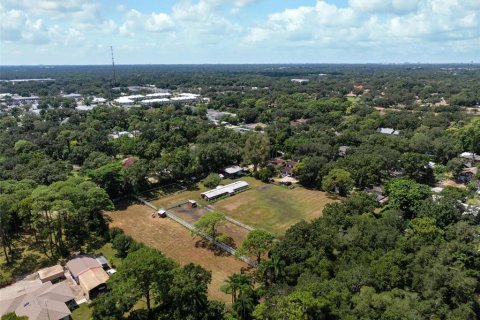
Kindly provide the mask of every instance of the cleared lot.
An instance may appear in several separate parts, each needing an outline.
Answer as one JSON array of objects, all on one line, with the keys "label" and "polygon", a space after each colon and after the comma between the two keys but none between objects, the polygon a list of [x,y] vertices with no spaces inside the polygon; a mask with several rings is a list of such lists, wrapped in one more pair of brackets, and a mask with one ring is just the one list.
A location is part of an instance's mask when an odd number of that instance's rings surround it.
[{"label": "cleared lot", "polygon": [[247,265],[197,237],[192,237],[192,233],[177,223],[167,218],[152,218],[151,214],[153,210],[143,205],[124,201],[116,204],[117,210],[105,213],[111,218],[111,227],[118,227],[124,230],[126,234],[131,236],[137,241],[158,249],[166,255],[181,264],[186,264],[191,262],[199,265],[212,272],[212,281],[209,287],[209,296],[214,299],[220,300],[229,303],[232,297],[221,292],[220,288],[226,278],[231,274],[240,272],[242,268],[246,269]]}]

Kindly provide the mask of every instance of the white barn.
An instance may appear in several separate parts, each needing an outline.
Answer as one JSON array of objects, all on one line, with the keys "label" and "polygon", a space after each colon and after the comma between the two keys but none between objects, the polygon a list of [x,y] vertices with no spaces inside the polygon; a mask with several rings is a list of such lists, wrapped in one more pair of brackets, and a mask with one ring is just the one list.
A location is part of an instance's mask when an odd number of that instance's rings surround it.
[{"label": "white barn", "polygon": [[210,201],[224,196],[231,195],[232,195],[241,191],[248,189],[249,185],[246,181],[239,181],[223,186],[218,186],[217,188],[201,193],[202,198],[207,200]]}]

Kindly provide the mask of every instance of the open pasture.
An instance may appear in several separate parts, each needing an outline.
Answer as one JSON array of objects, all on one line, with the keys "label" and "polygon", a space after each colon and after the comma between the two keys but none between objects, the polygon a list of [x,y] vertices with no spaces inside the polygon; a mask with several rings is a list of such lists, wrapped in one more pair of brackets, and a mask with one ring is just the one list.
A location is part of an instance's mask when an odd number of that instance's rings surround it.
[{"label": "open pasture", "polygon": [[[249,231],[231,222],[227,221],[226,223],[217,227],[217,231],[222,234],[226,235],[232,239],[227,244],[234,248],[239,247],[247,235]],[[190,224],[194,224],[200,217],[208,211],[204,208],[197,207],[192,209],[188,204],[185,204],[169,209],[169,211]]]},{"label": "open pasture", "polygon": [[273,233],[278,237],[282,237],[288,228],[301,220],[305,220],[309,221],[321,216],[323,209],[326,204],[337,200],[337,198],[331,196],[324,192],[306,189],[302,187],[298,187],[290,189],[276,185],[263,183],[256,181],[251,184],[251,189],[233,196],[219,200],[212,205],[215,209],[223,212],[227,215],[241,222],[251,226],[265,229]]}]

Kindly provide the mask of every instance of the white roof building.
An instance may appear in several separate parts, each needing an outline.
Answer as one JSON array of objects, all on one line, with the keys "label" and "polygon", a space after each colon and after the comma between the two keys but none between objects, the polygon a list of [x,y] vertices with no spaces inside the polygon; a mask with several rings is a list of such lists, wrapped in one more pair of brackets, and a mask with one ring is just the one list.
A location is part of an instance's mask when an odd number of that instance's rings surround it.
[{"label": "white roof building", "polygon": [[165,104],[171,101],[167,98],[156,98],[154,99],[150,99],[142,100],[140,103],[143,105],[162,104]]},{"label": "white roof building", "polygon": [[238,174],[239,173],[243,171],[243,168],[237,165],[233,165],[235,166],[231,166],[226,168],[225,167],[223,171],[230,175]]},{"label": "white roof building", "polygon": [[143,99],[145,97],[142,95],[132,95],[128,96],[124,96],[124,98],[127,98],[131,100],[135,100],[134,101]]},{"label": "white roof building", "polygon": [[62,97],[67,98],[75,99],[76,100],[81,98],[83,96],[80,94],[75,93],[72,93],[68,94],[63,94]]},{"label": "white roof building", "polygon": [[299,83],[309,82],[309,79],[301,79],[295,78],[290,80],[292,81],[290,82]]},{"label": "white roof building", "polygon": [[133,105],[134,101],[131,99],[127,97],[121,97],[116,99],[115,98],[115,102],[120,105],[125,106]]},{"label": "white roof building", "polygon": [[156,93],[148,94],[144,97],[148,98],[152,98],[167,97],[171,96],[171,93],[165,92],[158,92],[160,93]]},{"label": "white roof building", "polygon": [[40,280],[28,281],[23,280],[0,290],[0,316],[13,311],[18,316],[25,316],[32,320],[52,320],[69,319],[71,313],[66,304],[75,297],[72,291],[65,281],[54,285],[50,281],[43,283]]},{"label": "white roof building", "polygon": [[108,100],[102,97],[95,97],[92,99],[92,103],[95,104],[101,104],[106,102]]},{"label": "white roof building", "polygon": [[171,98],[172,102],[187,102],[196,101],[200,96],[201,95],[190,93],[183,93]]},{"label": "white roof building", "polygon": [[117,139],[121,137],[126,136],[130,138],[133,138],[134,136],[133,134],[127,131],[121,131],[119,132],[115,132],[109,135],[109,137],[113,139]]},{"label": "white roof building", "polygon": [[209,200],[211,200],[227,195],[232,195],[240,191],[247,189],[250,185],[245,181],[239,181],[223,186],[217,186],[217,188],[201,193],[202,198]]},{"label": "white roof building", "polygon": [[88,111],[92,110],[94,106],[82,105],[77,105],[79,106],[75,107],[76,110],[81,111]]},{"label": "white roof building", "polygon": [[395,135],[399,135],[401,131],[390,128],[378,128],[377,130],[379,133],[393,135],[391,134]]},{"label": "white roof building", "polygon": [[464,152],[459,155],[460,158],[468,159],[469,160],[480,161],[480,155],[475,153],[468,152]]}]

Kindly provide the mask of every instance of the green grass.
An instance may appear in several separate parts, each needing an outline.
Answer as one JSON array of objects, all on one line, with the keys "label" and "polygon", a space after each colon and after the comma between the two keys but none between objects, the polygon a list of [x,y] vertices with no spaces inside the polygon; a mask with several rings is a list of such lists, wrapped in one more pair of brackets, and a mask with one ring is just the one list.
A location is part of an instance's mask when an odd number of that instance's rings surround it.
[{"label": "green grass", "polygon": [[73,320],[89,320],[91,319],[92,311],[89,305],[85,303],[83,304],[81,304],[78,308],[73,311],[71,316]]},{"label": "green grass", "polygon": [[[197,185],[190,188],[184,191],[162,197],[158,199],[150,201],[153,205],[159,208],[165,208],[170,206],[181,202],[187,200],[195,200],[199,205],[204,206],[210,204],[209,202],[201,198],[201,193],[211,189],[206,187],[205,187],[201,181]],[[236,180],[228,179],[223,179],[221,182],[222,185],[230,184],[230,183],[241,180],[246,181],[252,186],[258,185],[259,181],[251,177],[242,177]]]},{"label": "green grass", "polygon": [[12,257],[10,257],[12,261],[8,265],[2,249],[0,256],[0,283],[9,281],[14,278],[23,276],[45,267],[55,264],[42,253],[36,250],[24,241],[25,242],[16,241],[14,244],[14,253]]},{"label": "green grass", "polygon": [[102,255],[109,261],[113,268],[118,268],[121,263],[121,259],[116,256],[116,250],[112,248],[112,244],[110,243],[107,243],[101,247],[93,252],[98,256]]},{"label": "green grass", "polygon": [[326,203],[337,200],[323,192],[306,189],[302,187],[298,187],[291,189],[276,185],[264,183],[251,177],[241,177],[235,180],[229,179],[225,179],[220,182],[224,185],[241,180],[248,182],[250,186],[250,189],[241,193],[209,203],[201,198],[201,193],[207,190],[200,181],[196,187],[186,191],[164,197],[157,200],[151,201],[156,207],[166,207],[190,199],[197,201],[200,205],[204,206],[208,204],[225,213],[226,215],[252,226],[265,229],[272,232],[280,238],[290,226],[302,220],[311,220],[320,216]]},{"label": "green grass", "polygon": [[246,181],[250,183],[251,189],[233,196],[220,200],[213,204],[215,208],[226,213],[229,216],[249,225],[267,230],[281,237],[290,226],[302,220],[311,220],[321,216],[324,207],[327,203],[337,200],[323,192],[310,190],[300,187],[295,188],[291,190],[287,188],[276,185],[266,184],[252,178],[247,178]]}]

